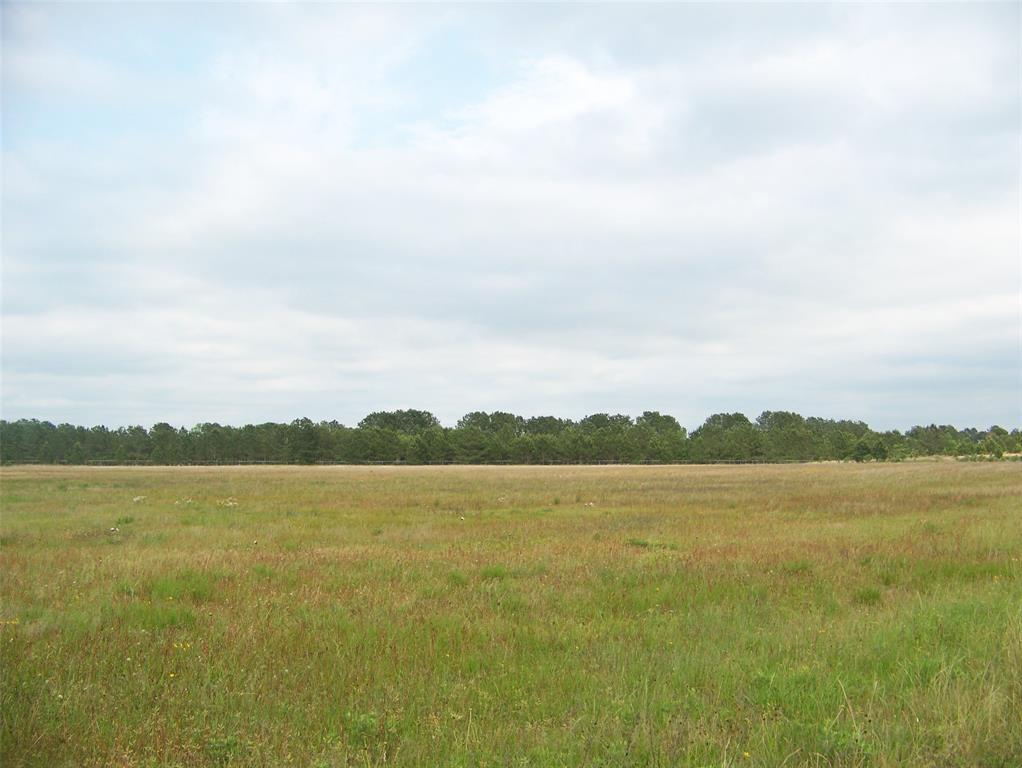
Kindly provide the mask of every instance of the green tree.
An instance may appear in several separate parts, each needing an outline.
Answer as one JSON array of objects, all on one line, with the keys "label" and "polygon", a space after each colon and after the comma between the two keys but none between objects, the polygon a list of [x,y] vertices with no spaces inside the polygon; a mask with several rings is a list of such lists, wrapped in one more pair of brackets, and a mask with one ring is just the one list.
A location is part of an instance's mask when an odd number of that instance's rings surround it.
[{"label": "green tree", "polygon": [[743,413],[720,413],[712,415],[691,436],[691,454],[694,461],[749,460],[759,460],[765,457],[762,434]]},{"label": "green tree", "polygon": [[313,422],[308,417],[302,417],[291,422],[288,428],[287,437],[288,456],[289,460],[304,464],[311,464],[315,462],[318,454],[318,436]]},{"label": "green tree", "polygon": [[983,440],[982,447],[983,452],[996,458],[1002,458],[1004,453],[1004,446],[995,434],[990,434]]},{"label": "green tree", "polygon": [[882,439],[878,437],[873,444],[871,451],[871,456],[878,461],[885,461],[888,457],[888,450],[887,446]]},{"label": "green tree", "polygon": [[149,432],[149,438],[151,446],[151,460],[158,464],[178,464],[181,459],[181,449],[178,431],[164,421],[154,425]]},{"label": "green tree", "polygon": [[856,443],[853,449],[851,456],[852,459],[857,462],[864,462],[872,456],[872,450],[871,446],[866,438],[862,436]]},{"label": "green tree", "polygon": [[683,431],[683,429],[677,420],[673,416],[661,414],[659,411],[646,411],[634,421],[637,427],[644,427],[649,429],[658,434],[671,434]]},{"label": "green tree", "polygon": [[572,425],[571,421],[567,419],[562,419],[552,416],[539,416],[530,418],[525,422],[524,427],[525,431],[529,434],[536,435],[556,435]]},{"label": "green tree", "polygon": [[385,411],[374,412],[368,415],[359,422],[359,428],[364,429],[373,428],[388,429],[399,433],[412,435],[419,434],[429,429],[440,426],[438,419],[431,413],[422,410],[406,409],[407,410]]}]

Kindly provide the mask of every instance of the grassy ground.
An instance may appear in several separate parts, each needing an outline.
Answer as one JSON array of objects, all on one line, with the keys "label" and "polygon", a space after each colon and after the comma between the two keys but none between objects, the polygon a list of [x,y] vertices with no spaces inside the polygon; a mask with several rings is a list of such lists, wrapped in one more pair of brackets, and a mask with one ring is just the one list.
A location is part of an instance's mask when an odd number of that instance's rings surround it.
[{"label": "grassy ground", "polygon": [[1017,464],[935,462],[887,465],[577,468],[6,468],[0,471],[2,593],[0,641],[3,766],[362,766],[1022,766],[1022,472]]}]

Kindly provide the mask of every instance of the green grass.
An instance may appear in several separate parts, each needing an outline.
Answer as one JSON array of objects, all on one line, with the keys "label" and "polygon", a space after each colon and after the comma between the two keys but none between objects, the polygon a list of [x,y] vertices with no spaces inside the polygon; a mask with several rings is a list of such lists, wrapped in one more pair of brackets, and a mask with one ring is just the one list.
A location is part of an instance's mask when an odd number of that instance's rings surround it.
[{"label": "green grass", "polygon": [[15,766],[803,766],[975,766],[1017,768],[1022,762],[1022,474],[1014,464],[916,462],[903,464],[716,467],[352,468],[3,468],[0,528],[0,765]]}]

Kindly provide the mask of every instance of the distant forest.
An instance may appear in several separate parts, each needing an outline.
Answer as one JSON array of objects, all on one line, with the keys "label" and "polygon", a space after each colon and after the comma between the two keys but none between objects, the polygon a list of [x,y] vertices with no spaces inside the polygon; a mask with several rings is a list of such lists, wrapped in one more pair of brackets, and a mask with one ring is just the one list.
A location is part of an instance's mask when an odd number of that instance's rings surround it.
[{"label": "distant forest", "polygon": [[429,412],[414,409],[370,413],[354,428],[333,421],[317,423],[303,417],[286,424],[268,423],[238,427],[206,422],[187,429],[160,422],[149,429],[139,426],[112,429],[102,426],[86,427],[35,420],[0,421],[0,460],[4,463],[118,464],[317,463],[500,464],[584,463],[769,462],[827,460],[882,461],[937,455],[997,458],[1022,451],[1022,432],[994,426],[984,430],[932,425],[914,427],[906,432],[873,430],[864,422],[806,417],[791,412],[765,411],[753,422],[741,413],[715,413],[690,435],[674,417],[649,410],[636,419],[626,415],[594,414],[577,421],[547,416],[527,418],[503,412],[465,414],[452,429],[444,426]]}]

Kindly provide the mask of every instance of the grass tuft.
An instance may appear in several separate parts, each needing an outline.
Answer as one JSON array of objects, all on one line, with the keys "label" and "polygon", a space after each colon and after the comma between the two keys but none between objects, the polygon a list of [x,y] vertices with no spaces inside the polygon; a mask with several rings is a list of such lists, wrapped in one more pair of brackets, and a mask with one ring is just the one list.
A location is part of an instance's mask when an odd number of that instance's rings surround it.
[{"label": "grass tuft", "polygon": [[150,588],[150,593],[153,600],[190,600],[194,602],[203,602],[211,599],[214,591],[213,585],[214,581],[213,577],[209,574],[191,570],[186,570],[173,575],[161,577],[154,579]]},{"label": "grass tuft", "polygon": [[858,605],[867,606],[871,606],[879,604],[882,600],[882,596],[880,590],[874,587],[864,587],[856,590],[853,594],[853,602]]},{"label": "grass tuft", "polygon": [[505,579],[510,575],[506,567],[499,565],[492,565],[481,568],[480,575],[484,581],[499,580]]}]

